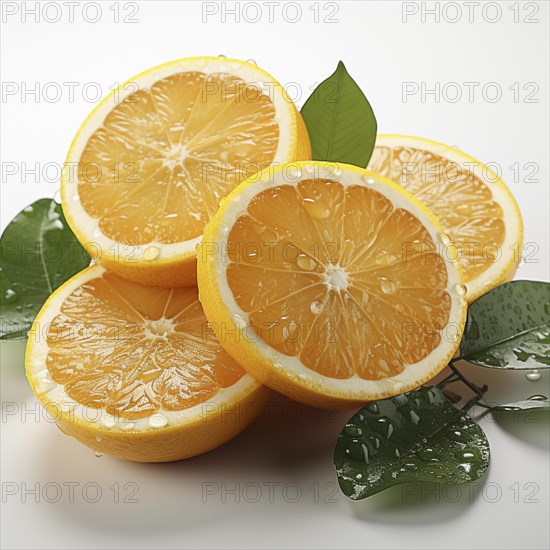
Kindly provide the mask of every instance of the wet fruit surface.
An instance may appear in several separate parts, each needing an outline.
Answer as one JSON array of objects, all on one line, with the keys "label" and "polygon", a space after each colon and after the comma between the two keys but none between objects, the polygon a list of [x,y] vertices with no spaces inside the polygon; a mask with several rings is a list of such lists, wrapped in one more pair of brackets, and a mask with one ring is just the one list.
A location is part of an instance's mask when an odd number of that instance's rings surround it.
[{"label": "wet fruit surface", "polygon": [[207,74],[195,71],[178,73],[157,81],[149,87],[132,93],[112,109],[99,128],[94,131],[81,155],[78,170],[78,195],[86,212],[98,220],[100,232],[110,238],[124,244],[143,245],[153,241],[168,244],[191,239],[201,234],[205,224],[216,210],[219,200],[246,177],[269,165],[274,160],[279,138],[279,126],[275,119],[275,108],[269,97],[258,86],[226,73]]},{"label": "wet fruit surface", "polygon": [[450,299],[447,289],[448,280],[445,262],[437,252],[434,241],[422,223],[408,211],[396,207],[382,194],[367,186],[344,186],[335,180],[304,179],[296,186],[276,186],[255,196],[245,213],[237,220],[228,237],[229,262],[227,266],[227,279],[237,304],[247,313],[252,327],[272,347],[285,355],[298,357],[305,366],[323,375],[343,379],[357,375],[365,379],[382,379],[400,373],[407,364],[416,363],[431,353],[441,340],[440,331],[449,319]]},{"label": "wet fruit surface", "polygon": [[465,276],[466,282],[475,278],[486,270],[497,258],[505,237],[505,225],[502,207],[493,199],[493,193],[485,182],[470,170],[465,169],[449,159],[434,152],[419,148],[400,146],[376,146],[369,164],[369,168],[401,185],[415,196],[434,212],[449,234],[450,239],[460,247],[461,253],[460,257]]},{"label": "wet fruit surface", "polygon": [[63,302],[47,331],[47,372],[44,379],[53,385],[60,384],[71,399],[88,407],[104,409],[113,416],[134,419],[149,417],[151,426],[161,427],[167,422],[161,411],[174,411],[186,409],[209,399],[221,390],[236,383],[245,373],[226,353],[208,328],[195,288],[161,289],[128,282],[109,272],[87,281],[73,291]]}]

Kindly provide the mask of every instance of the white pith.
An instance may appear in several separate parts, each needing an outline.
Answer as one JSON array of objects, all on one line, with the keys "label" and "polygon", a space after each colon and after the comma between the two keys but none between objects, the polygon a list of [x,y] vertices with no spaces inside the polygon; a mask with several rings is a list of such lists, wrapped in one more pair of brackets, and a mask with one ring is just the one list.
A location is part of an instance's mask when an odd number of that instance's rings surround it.
[{"label": "white pith", "polygon": [[346,290],[348,285],[348,275],[344,268],[338,265],[330,264],[326,267],[324,275],[324,281],[327,286],[329,290]]}]

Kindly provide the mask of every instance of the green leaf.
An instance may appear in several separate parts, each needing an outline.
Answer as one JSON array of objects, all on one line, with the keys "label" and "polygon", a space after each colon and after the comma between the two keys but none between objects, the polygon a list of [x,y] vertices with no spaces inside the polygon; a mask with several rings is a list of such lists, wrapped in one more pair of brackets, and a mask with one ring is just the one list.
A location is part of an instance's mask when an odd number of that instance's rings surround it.
[{"label": "green leaf", "polygon": [[60,205],[51,199],[40,199],[21,211],[6,228],[0,239],[0,339],[24,338],[36,315],[47,298],[55,289],[72,276],[90,264],[90,257],[79,243],[67,224]]},{"label": "green leaf", "polygon": [[301,113],[306,124],[311,142],[313,160],[341,162],[366,167],[370,159],[376,141],[377,125],[374,113],[366,97],[340,61],[335,72],[318,86],[304,104]]},{"label": "green leaf", "polygon": [[499,405],[491,406],[491,410],[496,411],[523,411],[537,409],[550,410],[550,400],[548,397],[541,395],[534,395],[525,400],[518,401]]},{"label": "green leaf", "polygon": [[550,364],[550,284],[545,282],[527,281],[512,281],[498,286],[478,299],[469,307],[466,326],[460,346],[460,358],[480,366],[507,369],[533,369],[548,368]]},{"label": "green leaf", "polygon": [[354,415],[348,422],[340,435],[335,449],[334,460],[340,486],[344,494],[355,501],[375,494],[392,486],[408,482],[430,482],[440,484],[458,484],[473,481],[483,476],[488,469],[490,452],[487,439],[481,427],[464,412],[455,408],[446,398],[440,389],[433,387],[419,389],[402,395],[368,404]]}]

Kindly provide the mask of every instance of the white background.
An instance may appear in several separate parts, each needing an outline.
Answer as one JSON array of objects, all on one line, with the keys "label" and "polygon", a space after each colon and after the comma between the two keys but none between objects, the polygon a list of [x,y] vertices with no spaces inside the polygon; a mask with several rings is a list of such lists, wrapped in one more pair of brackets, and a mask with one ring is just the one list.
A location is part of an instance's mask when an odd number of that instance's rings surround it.
[{"label": "white background", "polygon": [[[1,230],[29,202],[56,193],[55,168],[62,163],[73,135],[94,104],[95,95],[151,66],[180,57],[218,54],[254,60],[283,83],[301,106],[315,84],[330,74],[340,59],[368,96],[377,116],[380,132],[418,135],[452,144],[500,170],[523,211],[529,260],[518,272],[517,278],[544,280],[549,279],[549,101],[549,4],[545,2],[470,2],[472,12],[465,4],[440,2],[439,22],[424,10],[436,7],[434,2],[318,2],[301,2],[301,15],[286,1],[273,6],[272,22],[265,2],[240,3],[240,23],[222,8],[234,9],[234,1],[216,7],[213,2],[136,2],[120,3],[118,24],[112,2],[102,2],[99,20],[93,7],[75,6],[73,23],[67,6],[58,1],[44,13],[23,15],[22,4],[13,16],[14,2],[2,2]],[[359,503],[351,503],[337,491],[332,462],[333,444],[348,414],[326,415],[275,397],[269,414],[232,442],[204,456],[168,465],[139,465],[93,455],[91,451],[63,435],[39,410],[24,377],[21,343],[2,344],[2,422],[1,426],[2,548],[180,548],[186,547],[272,548],[549,548],[549,416],[509,415],[481,420],[492,447],[492,463],[485,483],[432,494],[408,494],[402,486]],[[549,392],[548,375],[533,383],[521,375],[465,367],[472,378],[490,384],[489,402]],[[48,484],[46,497],[21,492]],[[422,87],[434,89],[437,82],[442,93],[421,96]],[[403,84],[419,92],[403,98]],[[204,496],[205,483],[220,492]],[[38,86],[39,98],[22,91]],[[135,502],[122,502],[136,487]],[[239,498],[226,491],[246,488]],[[98,503],[93,501],[98,486],[102,492]],[[70,98],[68,83],[73,81],[74,97]],[[75,482],[73,499],[68,488]],[[38,164],[39,176],[30,173]],[[120,483],[117,503],[115,483]]]}]

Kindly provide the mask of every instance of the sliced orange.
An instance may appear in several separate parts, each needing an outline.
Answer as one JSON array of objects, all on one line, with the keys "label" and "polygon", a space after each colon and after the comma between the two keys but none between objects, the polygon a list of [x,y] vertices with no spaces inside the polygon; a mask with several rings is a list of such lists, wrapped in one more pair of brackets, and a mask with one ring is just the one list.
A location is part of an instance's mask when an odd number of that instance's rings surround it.
[{"label": "sliced orange", "polygon": [[252,63],[219,57],[198,57],[182,59],[153,68],[127,81],[102,101],[83,123],[70,148],[61,182],[63,209],[71,228],[93,257],[99,260],[107,267],[128,279],[143,283],[171,287],[196,284],[195,246],[201,238],[204,226],[217,209],[219,200],[245,178],[271,164],[311,158],[309,139],[302,117],[279,83],[270,75]]},{"label": "sliced orange", "polygon": [[220,209],[207,226],[198,257],[198,278],[201,302],[206,316],[225,349],[254,377],[277,391],[306,404],[323,407],[344,406],[400,394],[426,382],[446,366],[458,346],[466,315],[465,291],[458,262],[440,246],[449,240],[434,215],[401,187],[383,177],[353,166],[309,161],[266,170],[244,182],[222,202]]},{"label": "sliced orange", "polygon": [[268,391],[243,370],[224,350],[208,328],[195,288],[163,289],[129,282],[97,264],[79,273],[52,294],[39,313],[29,334],[26,356],[27,377],[35,394],[56,421],[61,430],[99,453],[106,453],[119,458],[143,462],[172,461],[196,455],[217,447],[237,434],[257,415]]},{"label": "sliced orange", "polygon": [[492,288],[512,278],[520,260],[523,243],[523,225],[520,211],[514,197],[500,177],[487,166],[459,150],[440,143],[416,137],[396,135],[379,135],[368,168],[391,179],[421,200],[439,219],[455,246],[463,269],[467,291],[467,298],[470,303]]}]

